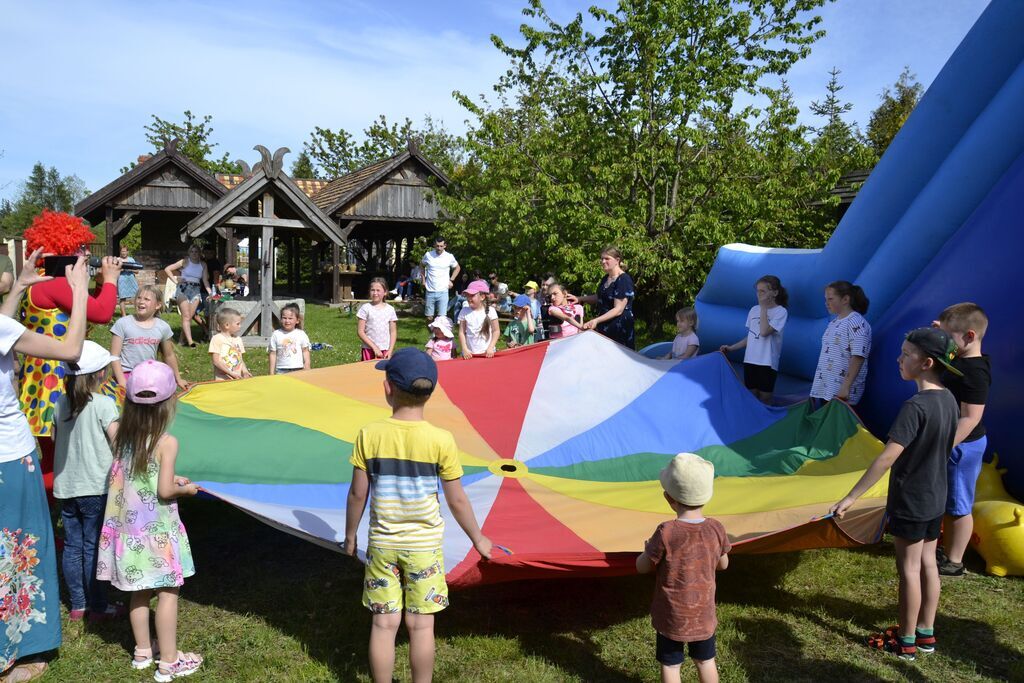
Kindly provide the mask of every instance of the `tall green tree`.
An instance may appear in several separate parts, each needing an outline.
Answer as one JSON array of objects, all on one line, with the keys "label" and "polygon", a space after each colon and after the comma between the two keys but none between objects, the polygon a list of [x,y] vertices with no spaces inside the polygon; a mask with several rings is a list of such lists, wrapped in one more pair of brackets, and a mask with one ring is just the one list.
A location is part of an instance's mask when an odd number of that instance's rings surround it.
[{"label": "tall green tree", "polygon": [[296,158],[291,167],[290,174],[291,178],[300,178],[311,179],[319,177],[316,172],[309,154],[303,149]]},{"label": "tall green tree", "polygon": [[[198,117],[189,110],[183,112],[184,119],[180,122],[167,121],[154,114],[151,123],[144,126],[146,140],[150,143],[155,151],[161,151],[169,140],[178,139],[177,150],[210,173],[240,173],[240,167],[229,160],[229,153],[225,152],[219,156],[214,156],[214,149],[220,145],[211,140],[213,131],[211,114]],[[124,172],[135,166],[135,161],[121,170]]]},{"label": "tall green tree", "polygon": [[915,108],[925,90],[908,67],[905,67],[892,88],[886,87],[880,95],[880,104],[872,113],[867,128],[867,137],[876,155],[880,158]]},{"label": "tall green tree", "polygon": [[335,131],[328,128],[315,127],[310,136],[310,140],[304,143],[303,153],[310,158],[318,177],[335,178],[365,166],[398,154],[405,150],[410,140],[417,140],[423,155],[440,166],[446,173],[450,173],[464,162],[465,154],[461,139],[447,131],[444,126],[427,115],[422,125],[416,126],[408,117],[400,123],[390,123],[384,115],[380,115],[363,131],[360,140],[342,128]]},{"label": "tall green tree", "polygon": [[493,42],[511,61],[511,67],[495,86],[495,102],[456,95],[475,119],[466,139],[473,167],[442,202],[447,212],[452,241],[460,248],[460,259],[478,258],[483,268],[501,265],[515,279],[550,268],[581,289],[592,288],[599,275],[597,252],[607,242],[621,246],[641,293],[638,305],[651,320],[664,319],[675,301],[693,299],[720,244],[740,238],[777,243],[786,235],[786,208],[795,200],[779,194],[774,218],[764,218],[768,199],[752,195],[751,186],[775,187],[768,177],[791,177],[797,170],[782,173],[768,164],[753,126],[760,112],[733,106],[741,93],[764,94],[764,76],[785,73],[822,34],[815,11],[824,0],[710,0],[699,4],[685,0],[621,0],[614,10],[594,8],[564,24],[553,21],[539,0],[532,0],[523,12],[529,21],[521,28],[522,48],[494,35]]},{"label": "tall green tree", "polygon": [[856,124],[847,122],[843,116],[853,109],[852,103],[841,101],[840,92],[844,87],[840,82],[839,77],[841,72],[833,66],[826,88],[825,99],[811,102],[810,111],[824,121],[816,130],[817,134],[816,145],[826,170],[833,170],[840,174],[853,170],[873,166],[877,159],[868,145]]},{"label": "tall green tree", "polygon": [[44,208],[58,211],[73,212],[74,205],[88,194],[83,181],[75,175],[63,175],[54,167],[47,168],[42,162],[37,162],[33,167],[28,178],[22,183],[21,190],[13,202],[8,202],[0,220],[0,228],[4,236],[20,235]]}]

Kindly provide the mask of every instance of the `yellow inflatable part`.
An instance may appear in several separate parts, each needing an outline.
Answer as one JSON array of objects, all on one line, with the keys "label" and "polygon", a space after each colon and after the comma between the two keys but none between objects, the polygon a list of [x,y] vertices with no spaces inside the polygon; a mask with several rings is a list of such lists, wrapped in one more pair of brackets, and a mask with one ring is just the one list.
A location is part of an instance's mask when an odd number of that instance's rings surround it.
[{"label": "yellow inflatable part", "polygon": [[1004,487],[996,456],[991,463],[984,464],[976,487],[976,501],[973,508],[974,530],[971,543],[986,561],[986,571],[994,576],[1024,575],[1024,505],[1009,496]]}]

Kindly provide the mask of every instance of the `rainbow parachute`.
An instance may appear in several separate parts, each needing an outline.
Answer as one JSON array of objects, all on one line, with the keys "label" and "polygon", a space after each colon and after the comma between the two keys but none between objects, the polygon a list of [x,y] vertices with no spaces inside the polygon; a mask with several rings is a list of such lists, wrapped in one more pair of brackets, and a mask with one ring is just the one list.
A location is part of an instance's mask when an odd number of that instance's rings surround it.
[{"label": "rainbow parachute", "polygon": [[[881,533],[887,483],[882,480],[841,520],[825,517],[829,506],[849,490],[882,447],[841,402],[810,414],[805,403],[788,408],[766,408],[745,390],[722,355],[716,353],[681,362],[648,360],[592,332],[499,354],[493,358],[439,363],[439,387],[427,406],[427,420],[454,433],[465,471],[463,484],[485,534],[509,550],[484,563],[452,517],[446,516],[444,553],[452,587],[541,576],[622,574],[632,571],[634,558],[657,525],[673,516],[659,485],[658,473],[677,451],[697,452],[716,466],[715,493],[705,512],[723,521],[737,552],[770,552],[875,542]],[[182,441],[178,469],[210,493],[272,525],[336,550],[343,537],[352,443],[362,425],[390,414],[382,392],[383,374],[368,362],[279,376],[197,386],[182,398],[172,432]],[[366,516],[358,538],[365,548]]]}]

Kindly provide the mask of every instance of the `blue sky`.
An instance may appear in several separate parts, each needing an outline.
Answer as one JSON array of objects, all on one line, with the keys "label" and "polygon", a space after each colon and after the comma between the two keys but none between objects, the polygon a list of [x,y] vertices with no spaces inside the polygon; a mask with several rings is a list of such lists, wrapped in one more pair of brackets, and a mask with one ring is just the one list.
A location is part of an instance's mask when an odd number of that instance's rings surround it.
[{"label": "blue sky", "polygon": [[[297,153],[314,126],[360,131],[379,114],[418,121],[428,114],[461,132],[467,115],[450,96],[454,89],[473,95],[487,93],[507,65],[489,40],[493,32],[513,42],[517,36],[524,0],[456,0],[369,2],[358,0],[224,3],[181,0],[170,4],[113,0],[92,3],[0,0],[0,197],[12,197],[36,160],[80,177],[92,191],[117,177],[119,168],[148,150],[143,129],[151,114],[178,121],[183,110],[214,115],[214,140],[234,158],[257,159],[252,145],[287,146]],[[787,76],[806,121],[809,102],[822,97],[831,67],[842,69],[843,97],[855,105],[850,117],[864,126],[882,88],[893,83],[906,64],[927,87],[985,7],[987,0],[841,0],[822,9],[827,36]],[[568,19],[594,1],[549,0],[544,4],[557,19]]]}]

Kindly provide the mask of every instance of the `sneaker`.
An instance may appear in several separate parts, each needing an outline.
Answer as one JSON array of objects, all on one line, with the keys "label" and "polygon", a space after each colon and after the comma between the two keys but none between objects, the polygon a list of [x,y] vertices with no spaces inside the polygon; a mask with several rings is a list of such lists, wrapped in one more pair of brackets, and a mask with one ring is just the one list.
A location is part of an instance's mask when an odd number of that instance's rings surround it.
[{"label": "sneaker", "polygon": [[916,636],[915,643],[918,651],[923,654],[931,654],[936,651],[937,643],[935,635],[925,636],[918,633]]},{"label": "sneaker", "polygon": [[90,611],[88,617],[90,623],[95,623],[113,620],[122,618],[127,615],[127,608],[122,604],[112,604],[107,605],[106,609],[101,612]]},{"label": "sneaker", "polygon": [[952,562],[948,557],[938,564],[938,573],[942,576],[949,576],[954,577],[963,576],[965,572],[964,564]]},{"label": "sneaker", "polygon": [[938,564],[942,564],[949,560],[947,556],[943,547],[937,545],[936,550],[936,557]]},{"label": "sneaker", "polygon": [[86,609],[73,609],[69,611],[69,621],[81,621],[85,617],[86,613]]}]

